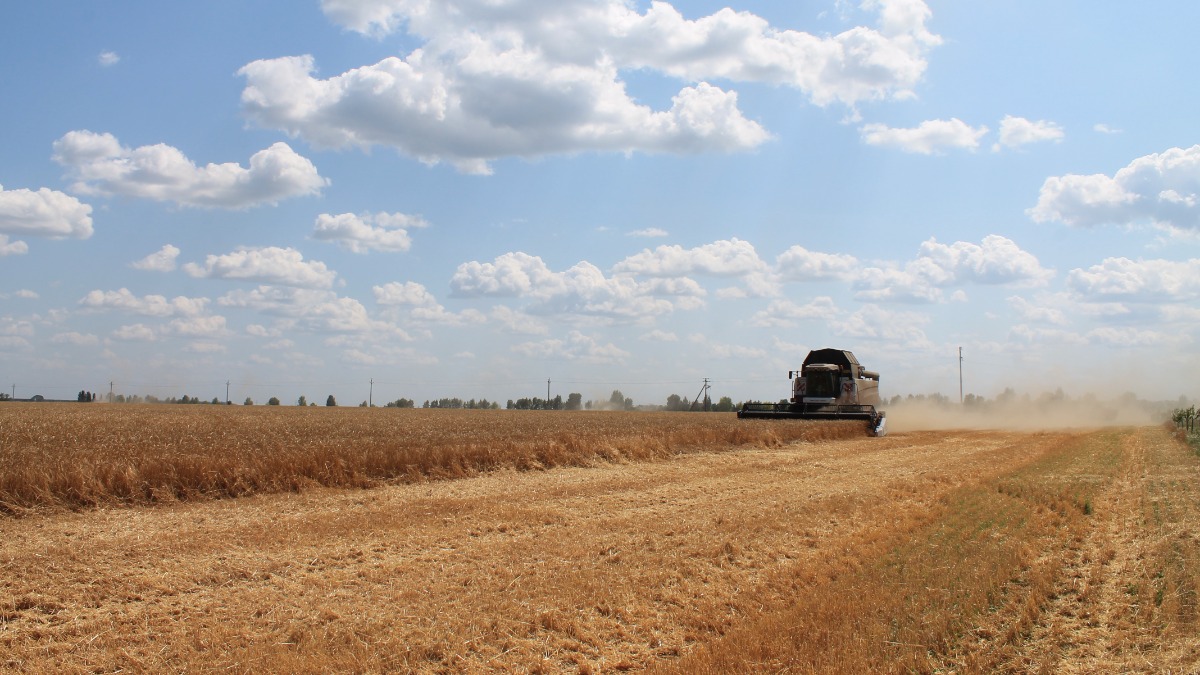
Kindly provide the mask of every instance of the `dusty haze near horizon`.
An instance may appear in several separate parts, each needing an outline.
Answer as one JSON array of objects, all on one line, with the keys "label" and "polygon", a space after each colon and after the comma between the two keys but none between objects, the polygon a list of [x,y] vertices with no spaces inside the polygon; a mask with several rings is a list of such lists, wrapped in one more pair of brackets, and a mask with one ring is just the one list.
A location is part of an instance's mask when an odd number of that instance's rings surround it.
[{"label": "dusty haze near horizon", "polygon": [[1116,426],[1138,426],[1159,424],[1166,419],[1165,415],[1156,412],[1142,402],[1126,403],[1113,400],[1098,400],[1064,400],[1045,402],[1034,400],[1016,400],[1004,403],[990,402],[977,406],[961,406],[956,403],[944,404],[928,401],[905,401],[895,405],[881,407],[887,412],[888,430],[894,432],[945,429],[980,429],[1043,430]]}]

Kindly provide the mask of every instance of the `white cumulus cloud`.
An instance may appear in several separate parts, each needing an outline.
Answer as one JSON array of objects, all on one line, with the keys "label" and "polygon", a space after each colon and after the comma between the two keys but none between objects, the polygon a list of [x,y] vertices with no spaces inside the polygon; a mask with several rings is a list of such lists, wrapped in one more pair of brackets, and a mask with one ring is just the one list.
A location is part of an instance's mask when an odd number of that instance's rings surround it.
[{"label": "white cumulus cloud", "polygon": [[783,279],[791,281],[806,281],[848,279],[854,275],[859,266],[859,261],[853,256],[845,254],[834,254],[812,251],[796,244],[777,257],[776,262],[777,271]]},{"label": "white cumulus cloud", "polygon": [[166,244],[159,250],[137,261],[133,262],[130,266],[136,269],[147,271],[169,272],[176,269],[176,260],[180,253],[180,249],[170,244]]},{"label": "white cumulus cloud", "polygon": [[662,297],[664,291],[672,290],[687,297],[695,290],[683,286],[672,289],[645,285],[626,275],[608,276],[593,264],[583,261],[562,272],[552,271],[541,258],[520,252],[511,252],[499,256],[491,263],[474,261],[460,264],[451,280],[452,294],[459,297],[518,297],[534,300],[527,310],[536,314],[560,316],[594,317],[612,320],[641,320],[673,311],[675,307],[672,302]]},{"label": "white cumulus cloud", "polygon": [[154,329],[144,324],[135,324],[122,326],[114,330],[112,335],[115,339],[125,341],[155,341],[158,337]]},{"label": "white cumulus cloud", "polygon": [[92,290],[80,300],[79,304],[84,307],[97,310],[115,310],[153,317],[195,317],[204,314],[210,301],[206,298],[193,298],[178,296],[169,300],[163,295],[152,294],[138,297],[126,288],[121,288],[115,291]]},{"label": "white cumulus cloud", "polygon": [[72,189],[83,194],[116,195],[169,202],[184,206],[228,208],[236,209],[277,202],[287,198],[319,193],[328,183],[309,160],[297,154],[285,143],[279,142],[251,156],[248,169],[235,163],[211,164],[199,167],[176,148],[163,144],[129,148],[121,145],[114,135],[81,130],[69,132],[54,143],[54,160],[68,168],[75,182]]},{"label": "white cumulus cloud", "polygon": [[278,128],[324,147],[387,145],[427,163],[449,162],[465,173],[491,174],[489,161],[508,156],[537,156],[588,151],[684,153],[745,150],[761,144],[769,136],[758,124],[745,118],[737,108],[737,94],[703,83],[681,89],[669,110],[655,111],[630,99],[612,68],[542,63],[532,54],[522,54],[481,42],[471,47],[484,52],[463,57],[471,68],[452,81],[420,52],[405,61],[395,57],[324,80],[311,77],[315,66],[310,56],[251,62],[239,72],[248,79],[242,102],[246,113],[264,127]]},{"label": "white cumulus cloud", "polygon": [[[531,157],[588,151],[667,153],[730,152],[754,148],[769,139],[768,132],[740,112],[737,93],[711,85],[712,80],[761,82],[797,88],[818,104],[908,97],[926,69],[925,54],[941,40],[928,31],[929,8],[919,0],[883,0],[863,5],[878,12],[876,27],[857,26],[834,36],[821,36],[774,27],[757,15],[725,9],[698,19],[686,19],[668,2],[653,2],[643,13],[624,0],[515,1],[500,4],[481,0],[327,0],[321,4],[329,18],[353,30],[379,36],[402,30],[423,44],[405,57],[392,57],[324,79],[314,77],[315,63],[310,55],[255,61],[238,71],[247,81],[242,97],[244,113],[264,127],[277,128],[327,147],[384,145],[426,162],[448,162],[467,172],[489,173],[491,160],[509,156]],[[656,110],[637,102],[625,89],[622,71],[653,70],[684,81],[668,108]]]},{"label": "white cumulus cloud", "polygon": [[659,228],[646,228],[629,232],[628,236],[634,237],[657,238],[667,237],[669,234],[666,230]]},{"label": "white cumulus cloud", "polygon": [[[334,333],[369,336],[375,339],[397,339],[408,342],[413,338],[402,329],[388,322],[372,317],[366,308],[356,299],[338,296],[334,291],[309,288],[261,285],[253,289],[235,289],[218,298],[217,304],[223,307],[251,309],[270,316],[281,317],[288,330],[297,329],[315,333]],[[273,337],[277,332],[258,326],[253,332],[266,337]]]},{"label": "white cumulus cloud", "polygon": [[760,257],[752,244],[735,237],[728,240],[720,240],[694,248],[686,249],[678,245],[662,245],[652,250],[647,248],[615,264],[612,271],[619,275],[633,275],[681,279],[693,274],[727,278],[737,278],[743,286],[726,288],[718,290],[719,297],[770,297],[778,294],[778,278],[771,266]]},{"label": "white cumulus cloud", "polygon": [[513,351],[526,356],[542,359],[559,359],[599,364],[620,364],[632,354],[611,343],[602,344],[594,338],[574,330],[569,332],[567,339],[550,339],[534,342],[521,343],[513,346]]},{"label": "white cumulus cloud", "polygon": [[931,343],[921,327],[930,321],[928,316],[920,313],[895,311],[885,309],[873,304],[865,304],[857,311],[847,316],[839,316],[830,320],[830,327],[836,335],[863,340],[873,340],[902,345],[909,349],[919,349],[931,347]]},{"label": "white cumulus cloud", "polygon": [[427,227],[428,223],[420,217],[399,213],[383,213],[358,215],[345,213],[340,215],[322,214],[317,216],[312,237],[315,239],[334,242],[355,253],[366,253],[373,250],[384,252],[404,252],[410,250],[412,242],[409,233],[409,229]]},{"label": "white cumulus cloud", "polygon": [[1191,259],[1184,261],[1174,261],[1161,259],[1139,260],[1118,257],[1107,259],[1086,269],[1080,268],[1071,270],[1067,277],[1067,287],[1085,298],[1111,299],[1116,298],[1149,302],[1164,300],[1189,301],[1200,299],[1200,259]]},{"label": "white cumulus cloud", "polygon": [[1068,325],[1068,321],[1062,308],[1055,306],[1046,296],[1038,297],[1034,303],[1020,296],[1009,296],[1008,301],[1009,305],[1016,311],[1024,322],[1045,323],[1062,326]]},{"label": "white cumulus cloud", "polygon": [[932,238],[922,243],[916,258],[902,265],[890,264],[863,268],[857,274],[853,285],[858,291],[856,297],[866,301],[937,302],[943,298],[942,289],[949,286],[967,284],[1033,286],[1045,285],[1055,273],[1043,267],[1036,256],[1020,248],[1015,242],[999,235],[987,235],[980,244],[961,241],[943,245]]},{"label": "white cumulus cloud", "polygon": [[34,191],[27,189],[6,190],[0,184],[0,249],[9,248],[8,253],[26,253],[27,247],[23,241],[10,241],[7,235],[44,237],[54,239],[72,238],[85,239],[93,234],[91,214],[92,207],[67,194],[45,188]]},{"label": "white cumulus cloud", "polygon": [[391,282],[381,286],[373,286],[373,292],[377,303],[383,306],[408,309],[408,318],[420,322],[453,325],[479,324],[486,322],[487,317],[477,310],[468,309],[461,313],[447,311],[422,284],[414,282]]},{"label": "white cumulus cloud", "polygon": [[184,271],[194,277],[214,278],[255,282],[305,288],[330,288],[338,275],[321,262],[304,260],[301,252],[291,248],[262,247],[258,248],[240,248],[225,255],[208,255],[204,264],[188,263],[183,266]]},{"label": "white cumulus cloud", "polygon": [[11,255],[22,255],[28,253],[28,245],[22,241],[11,241],[7,235],[0,234],[0,257]]},{"label": "white cumulus cloud", "polygon": [[71,332],[57,333],[49,339],[53,344],[69,344],[79,346],[93,346],[99,344],[99,338],[95,335],[76,332]]},{"label": "white cumulus cloud", "polygon": [[1169,230],[1197,232],[1200,228],[1200,208],[1196,199],[1200,191],[1200,144],[1187,148],[1175,148],[1138,158],[1110,177],[1104,174],[1052,176],[1046,179],[1040,191],[1038,203],[1027,212],[1035,222],[1059,221],[1069,225],[1086,227],[1110,224],[1129,226],[1150,223]]},{"label": "white cumulus cloud", "polygon": [[928,120],[913,128],[892,128],[880,123],[865,124],[860,130],[863,141],[869,145],[892,147],[911,153],[930,155],[949,149],[962,149],[973,151],[979,147],[980,139],[989,131],[985,125],[975,128],[956,118],[945,120]]},{"label": "white cumulus cloud", "polygon": [[833,299],[827,296],[819,296],[802,305],[788,299],[781,299],[772,301],[767,308],[755,313],[749,321],[750,325],[760,327],[791,327],[796,325],[796,321],[807,320],[828,320],[838,316],[840,311]]},{"label": "white cumulus cloud", "polygon": [[1061,141],[1065,134],[1061,126],[1053,122],[1044,120],[1032,121],[1021,117],[1005,116],[1001,122],[998,142],[993,147],[993,151],[998,151],[1005,148],[1013,149],[1033,143],[1052,141],[1056,142]]}]

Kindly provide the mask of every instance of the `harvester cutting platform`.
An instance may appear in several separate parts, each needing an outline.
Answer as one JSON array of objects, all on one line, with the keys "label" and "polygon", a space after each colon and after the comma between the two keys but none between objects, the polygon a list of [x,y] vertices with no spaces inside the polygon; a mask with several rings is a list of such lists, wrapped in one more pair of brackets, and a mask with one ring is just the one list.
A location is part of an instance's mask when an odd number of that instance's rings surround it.
[{"label": "harvester cutting platform", "polygon": [[790,402],[772,403],[745,403],[736,415],[741,418],[832,420],[865,420],[870,435],[881,436],[886,434],[886,414],[877,408],[880,403],[879,392],[879,374],[864,369],[850,351],[827,348],[810,351],[799,371],[789,371],[789,377],[792,381],[792,395]]}]

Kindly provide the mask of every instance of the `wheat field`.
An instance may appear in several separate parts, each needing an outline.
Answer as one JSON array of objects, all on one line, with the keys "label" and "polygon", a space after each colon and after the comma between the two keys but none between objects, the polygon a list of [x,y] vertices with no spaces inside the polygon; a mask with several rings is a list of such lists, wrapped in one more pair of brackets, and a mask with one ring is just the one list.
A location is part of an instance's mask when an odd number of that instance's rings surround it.
[{"label": "wheat field", "polygon": [[[203,672],[800,672],[1190,672],[1199,665],[1200,457],[1157,427],[1033,432],[979,430],[915,431],[868,439],[859,427],[785,430],[775,423],[696,414],[521,414],[435,411],[402,419],[378,410],[151,410],[137,424],[100,417],[105,411],[46,408],[45,432],[4,430],[2,475],[13,485],[11,458],[75,449],[79,467],[183,458],[225,457],[239,445],[343,458],[353,481],[266,483],[244,493],[209,489],[132,499],[94,486],[91,501],[55,497],[16,505],[0,521],[0,668],[16,672],[198,671]],[[378,475],[349,465],[382,447],[419,449],[421,443],[459,459]],[[499,448],[536,448],[532,459],[469,463],[466,447]],[[37,439],[36,451],[20,455],[12,439]]]},{"label": "wheat field", "polygon": [[262,492],[296,491],[309,486],[370,487],[384,482],[460,478],[503,468],[523,470],[586,465],[598,461],[636,461],[660,458],[691,450],[752,445],[776,446],[789,441],[837,438],[863,434],[862,423],[819,424],[796,420],[769,425],[739,423],[731,414],[678,415],[663,413],[564,412],[400,409],[141,405],[9,404],[0,410],[0,513],[17,514],[41,507],[87,507],[102,504],[132,504],[245,496]]}]

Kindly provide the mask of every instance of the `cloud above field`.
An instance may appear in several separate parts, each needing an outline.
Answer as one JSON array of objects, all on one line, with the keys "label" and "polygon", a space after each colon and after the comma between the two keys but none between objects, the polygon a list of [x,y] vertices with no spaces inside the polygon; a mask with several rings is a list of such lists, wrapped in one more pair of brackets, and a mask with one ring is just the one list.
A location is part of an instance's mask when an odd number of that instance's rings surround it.
[{"label": "cloud above field", "polygon": [[372,290],[377,304],[386,307],[403,309],[407,311],[407,318],[413,321],[454,326],[485,323],[488,317],[476,309],[467,309],[460,313],[449,312],[422,283],[410,282],[395,282],[374,286]]},{"label": "cloud above field", "polygon": [[1052,176],[1046,179],[1040,191],[1038,203],[1027,212],[1035,222],[1062,222],[1072,226],[1089,227],[1104,225],[1134,226],[1150,224],[1169,230],[1195,233],[1200,231],[1200,207],[1197,202],[1200,191],[1200,144],[1185,149],[1177,147],[1138,158],[1110,177],[1104,174]]},{"label": "cloud above field", "polygon": [[[431,3],[402,0],[328,0],[321,5],[331,20],[358,32],[382,37],[402,30],[424,43],[404,58],[392,57],[324,79],[315,78],[316,60],[309,55],[257,60],[238,71],[247,80],[242,99],[244,113],[262,127],[280,129],[326,148],[388,146],[427,163],[447,162],[468,173],[490,173],[494,159],[588,152],[701,153],[746,151],[767,142],[771,134],[740,111],[737,93],[711,84],[712,80],[764,83],[798,89],[819,105],[908,97],[926,70],[925,54],[941,40],[924,26],[931,13],[921,0],[886,0],[868,5],[878,10],[875,27],[860,26],[828,37],[774,27],[757,15],[725,9],[699,19],[688,19],[667,2],[654,2],[642,13],[620,0],[521,1],[502,5],[474,0]],[[638,102],[627,92],[622,71],[650,70],[684,82],[667,107],[657,110]]]},{"label": "cloud above field", "polygon": [[114,195],[174,203],[181,206],[238,209],[277,202],[292,197],[317,194],[328,184],[328,180],[320,176],[312,162],[296,153],[285,143],[279,142],[252,155],[247,169],[235,163],[213,164],[199,167],[176,148],[161,143],[135,148],[124,147],[113,134],[81,130],[69,132],[54,143],[54,160],[67,168],[73,181],[72,190],[81,194],[107,196]]},{"label": "cloud above field", "polygon": [[802,246],[794,245],[776,258],[776,267],[782,279],[789,281],[845,280],[853,278],[861,265],[854,256],[847,254],[836,254],[811,251]]},{"label": "cloud above field", "polygon": [[718,293],[724,297],[770,297],[778,294],[778,280],[772,267],[759,256],[754,246],[747,241],[735,237],[687,249],[678,245],[664,245],[642,251],[627,257],[613,266],[613,273],[620,275],[633,275],[649,277],[686,279],[691,275],[736,279],[742,282],[742,288],[724,288]]},{"label": "cloud above field", "polygon": [[28,246],[24,241],[10,240],[9,235],[61,239],[67,238],[86,239],[93,235],[92,207],[67,194],[46,188],[36,190],[22,189],[7,190],[0,184],[0,256],[28,253]]},{"label": "cloud above field", "polygon": [[580,361],[597,364],[619,364],[632,354],[611,343],[604,343],[577,330],[572,330],[563,338],[555,338],[538,341],[521,343],[514,346],[512,351],[527,356],[542,359],[560,359],[568,361]]},{"label": "cloud above field", "polygon": [[944,299],[944,288],[968,284],[1030,286],[1044,285],[1054,276],[1054,272],[1043,267],[1034,255],[1022,249],[1014,241],[999,235],[988,235],[978,244],[962,241],[942,245],[933,237],[920,245],[916,258],[901,265],[891,262],[865,267],[856,274],[853,283],[858,299],[873,302],[938,302]]},{"label": "cloud above field", "polygon": [[654,283],[641,283],[628,275],[608,275],[591,263],[583,261],[562,272],[552,271],[541,258],[520,252],[511,252],[499,256],[491,262],[470,261],[459,265],[450,282],[453,296],[460,297],[522,298],[534,301],[525,308],[534,315],[590,317],[615,321],[631,321],[647,319],[673,311],[676,306],[662,295],[693,295],[696,288],[685,284],[673,287]]},{"label": "cloud above field", "polygon": [[794,327],[798,321],[811,320],[828,320],[837,316],[840,311],[834,300],[827,296],[819,296],[804,304],[799,304],[791,299],[780,299],[771,301],[767,308],[754,314],[749,321],[750,325],[760,327]]},{"label": "cloud above field", "polygon": [[218,298],[216,303],[221,307],[252,310],[276,319],[272,329],[260,326],[252,333],[262,337],[272,337],[293,330],[323,334],[328,333],[358,335],[379,341],[386,340],[412,341],[412,336],[397,325],[372,315],[362,303],[355,299],[341,296],[331,290],[281,286],[261,285],[251,289],[235,289]]},{"label": "cloud above field", "polygon": [[985,125],[975,128],[956,118],[945,120],[928,120],[913,128],[892,128],[880,123],[865,124],[860,130],[863,141],[868,145],[896,148],[905,152],[926,155],[938,154],[951,149],[974,151],[979,147],[980,139],[989,131]]},{"label": "cloud above field", "polygon": [[337,274],[320,261],[306,261],[300,251],[290,248],[262,247],[258,248],[240,248],[227,254],[206,256],[204,264],[188,263],[183,266],[184,271],[192,277],[247,281],[296,287],[322,289],[331,287],[336,279]]},{"label": "cloud above field", "polygon": [[1003,118],[1000,125],[999,140],[993,147],[994,152],[1004,149],[1016,149],[1029,144],[1043,142],[1059,142],[1066,136],[1064,130],[1056,123],[1045,120],[1032,121],[1024,118],[1008,115]]},{"label": "cloud above field", "polygon": [[193,298],[178,296],[168,300],[165,296],[156,294],[137,296],[125,287],[114,291],[93,290],[79,300],[79,305],[90,310],[114,310],[151,317],[195,317],[205,314],[210,301],[208,298]]},{"label": "cloud above field", "polygon": [[1143,260],[1133,260],[1122,257],[1104,259],[1101,263],[1085,269],[1079,268],[1071,270],[1067,277],[1067,287],[1084,298],[1106,300],[1114,299],[1146,302],[1169,301],[1194,301],[1200,299],[1200,259],[1191,259],[1184,261],[1174,261],[1161,259]]},{"label": "cloud above field", "polygon": [[428,223],[421,217],[398,213],[357,214],[344,213],[339,215],[321,214],[317,216],[312,237],[317,240],[334,242],[353,253],[367,253],[371,251],[390,252],[405,252],[411,248],[412,242],[409,229],[427,227]]},{"label": "cloud above field", "polygon": [[176,269],[176,260],[181,252],[180,249],[170,244],[166,244],[159,250],[129,265],[135,269],[146,271],[169,272]]}]

